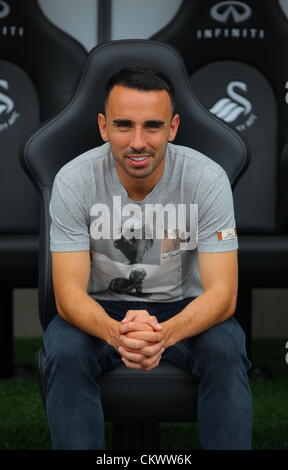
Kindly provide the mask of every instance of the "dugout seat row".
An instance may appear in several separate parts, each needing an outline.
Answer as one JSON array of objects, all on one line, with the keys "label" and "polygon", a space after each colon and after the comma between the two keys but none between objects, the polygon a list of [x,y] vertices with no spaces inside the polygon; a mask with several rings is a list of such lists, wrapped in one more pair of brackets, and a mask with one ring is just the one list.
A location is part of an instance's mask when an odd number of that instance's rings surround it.
[{"label": "dugout seat row", "polygon": [[168,25],[151,38],[175,47],[184,59],[193,90],[200,101],[208,110],[232,128],[240,132],[248,142],[251,149],[251,162],[247,171],[235,189],[234,194],[235,214],[239,239],[239,288],[237,316],[246,333],[248,354],[251,358],[252,288],[288,288],[288,151],[288,106],[287,91],[288,69],[287,53],[288,37],[288,21],[278,0],[263,0],[259,3],[252,0],[233,1],[199,0],[188,1],[184,0],[175,16]]}]

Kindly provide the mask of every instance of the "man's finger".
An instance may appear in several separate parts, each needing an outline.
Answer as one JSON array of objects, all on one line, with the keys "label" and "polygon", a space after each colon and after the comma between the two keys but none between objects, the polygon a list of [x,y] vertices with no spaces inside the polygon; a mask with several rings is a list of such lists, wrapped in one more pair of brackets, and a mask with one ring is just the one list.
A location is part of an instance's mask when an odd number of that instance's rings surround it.
[{"label": "man's finger", "polygon": [[151,316],[150,316],[148,321],[147,319],[147,323],[151,324],[152,327],[157,329],[159,330],[163,328],[161,324],[158,321],[157,317],[153,316]]},{"label": "man's finger", "polygon": [[123,336],[133,339],[147,341],[153,343],[161,341],[163,338],[163,333],[150,330],[138,330],[136,331],[130,331],[126,332]]},{"label": "man's finger", "polygon": [[[158,339],[154,336],[147,336],[151,333],[150,332],[143,331],[141,332],[129,332],[123,335],[120,335],[119,339],[120,343],[120,346],[124,346],[125,348],[136,349],[140,349],[154,344],[159,342],[163,339],[161,335]],[[158,335],[158,333],[154,332],[156,333],[152,333],[154,335]],[[141,333],[141,334],[140,338],[138,335]],[[146,333],[146,336],[143,335]]]},{"label": "man's finger", "polygon": [[145,359],[145,356],[134,352],[126,351],[125,348],[121,347],[118,350],[122,357],[123,357],[129,361],[139,363]]},{"label": "man's finger", "polygon": [[[163,353],[165,349],[164,342],[165,341],[159,341],[161,342],[151,344],[147,342],[146,344],[147,345],[142,348],[135,350],[136,349],[131,349],[127,347],[121,346],[118,348],[118,352],[121,347],[122,352],[124,349],[126,352],[135,353],[142,355],[144,357],[148,357],[153,356],[160,353],[160,352]],[[120,353],[122,355],[123,355],[121,351]]]},{"label": "man's finger", "polygon": [[136,319],[136,318],[139,313],[139,311],[130,309],[126,312],[125,316],[121,321],[122,325],[124,322],[124,324],[130,321],[132,321]]},{"label": "man's finger", "polygon": [[148,318],[150,317],[149,313],[145,310],[128,310],[125,315],[121,322],[123,325],[123,323],[127,323],[128,321],[132,321],[136,319],[139,315],[143,314]]},{"label": "man's finger", "polygon": [[129,338],[128,336],[124,335],[120,335],[119,339],[120,341],[120,345],[124,347],[125,348],[136,349],[140,349],[146,346],[147,346],[147,341],[139,339],[137,339]]},{"label": "man's finger", "polygon": [[122,357],[122,360],[126,366],[127,367],[137,369],[143,369],[142,365],[134,362],[130,362],[130,361]]},{"label": "man's finger", "polygon": [[157,317],[149,314],[150,313],[146,310],[128,310],[126,313],[125,318],[121,319],[121,324],[125,324],[129,322],[130,321],[137,321],[144,322],[150,324],[151,324],[152,327],[157,329],[160,330],[163,328],[158,321]]},{"label": "man's finger", "polygon": [[152,327],[146,323],[139,322],[135,321],[128,321],[130,322],[125,324],[120,325],[119,330],[119,331],[121,334],[125,333],[129,331],[141,331],[146,330],[151,331],[151,329]]},{"label": "man's finger", "polygon": [[164,341],[161,341],[161,342],[153,344],[143,348],[142,349],[137,351],[138,353],[143,355],[147,357],[156,355],[163,352],[165,348],[163,347],[164,345]]},{"label": "man's finger", "polygon": [[158,367],[160,361],[162,356],[161,352],[160,354],[157,355],[152,358],[154,359],[147,359],[143,361],[142,362],[141,364],[143,369],[146,371],[152,370],[153,368]]}]

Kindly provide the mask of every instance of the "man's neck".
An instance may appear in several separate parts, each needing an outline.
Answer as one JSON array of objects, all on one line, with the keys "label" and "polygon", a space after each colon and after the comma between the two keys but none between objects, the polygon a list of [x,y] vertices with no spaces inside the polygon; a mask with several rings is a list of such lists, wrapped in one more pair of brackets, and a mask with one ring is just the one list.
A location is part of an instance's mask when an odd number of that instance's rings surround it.
[{"label": "man's neck", "polygon": [[136,178],[132,177],[126,173],[123,169],[116,164],[116,168],[118,176],[120,182],[124,187],[126,191],[129,198],[138,201],[144,200],[146,196],[150,193],[162,177],[164,170],[164,159],[159,166],[155,170],[152,174],[146,177],[142,178]]}]

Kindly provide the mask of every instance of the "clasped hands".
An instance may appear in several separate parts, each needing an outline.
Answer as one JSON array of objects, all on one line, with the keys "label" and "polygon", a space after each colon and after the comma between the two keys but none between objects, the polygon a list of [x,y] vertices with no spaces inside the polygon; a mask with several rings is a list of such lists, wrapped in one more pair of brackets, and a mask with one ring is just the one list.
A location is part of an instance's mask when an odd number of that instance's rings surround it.
[{"label": "clasped hands", "polygon": [[122,359],[126,366],[130,368],[141,369],[147,371],[152,369],[158,366],[162,355],[165,349],[164,346],[165,342],[163,336],[163,328],[158,322],[157,318],[151,315],[145,310],[128,310],[124,318],[121,322],[119,329],[119,341],[120,347],[117,348],[122,357]]}]

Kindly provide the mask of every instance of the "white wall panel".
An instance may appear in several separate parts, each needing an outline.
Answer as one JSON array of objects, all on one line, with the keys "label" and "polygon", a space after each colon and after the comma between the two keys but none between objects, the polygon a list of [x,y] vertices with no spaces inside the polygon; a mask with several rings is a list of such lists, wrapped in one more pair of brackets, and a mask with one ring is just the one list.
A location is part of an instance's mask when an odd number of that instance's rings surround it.
[{"label": "white wall panel", "polygon": [[97,43],[97,0],[37,0],[40,6],[47,17],[57,26],[79,41],[89,52]]},{"label": "white wall panel", "polygon": [[146,39],[166,25],[174,16],[182,2],[182,0],[113,0],[112,17],[112,39],[118,39],[139,38]]}]

